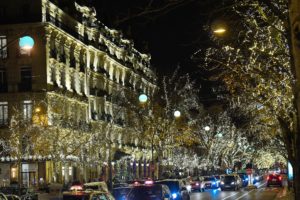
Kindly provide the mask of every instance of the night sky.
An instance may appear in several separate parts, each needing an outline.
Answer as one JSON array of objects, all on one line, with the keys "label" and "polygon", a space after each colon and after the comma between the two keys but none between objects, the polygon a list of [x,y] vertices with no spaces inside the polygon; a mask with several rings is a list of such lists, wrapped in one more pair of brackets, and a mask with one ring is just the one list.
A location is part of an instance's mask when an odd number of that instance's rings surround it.
[{"label": "night sky", "polygon": [[[96,8],[98,18],[109,27],[122,31],[125,38],[133,40],[136,48],[143,53],[150,53],[152,56],[152,65],[160,77],[164,75],[170,75],[179,65],[182,73],[190,73],[193,79],[197,80],[199,88],[201,84],[201,98],[208,103],[213,102],[214,98],[211,94],[211,87],[215,84],[207,80],[208,74],[199,68],[195,62],[190,59],[191,55],[199,49],[205,50],[211,43],[209,39],[209,31],[205,30],[205,25],[210,25],[211,22],[220,17],[220,13],[213,13],[220,5],[221,0],[184,0],[182,4],[170,8],[162,11],[136,17],[125,20],[129,16],[134,16],[134,13],[139,13],[139,9],[145,8],[151,0],[92,0],[86,1],[82,1]],[[163,7],[162,0],[153,0],[155,8]]]}]

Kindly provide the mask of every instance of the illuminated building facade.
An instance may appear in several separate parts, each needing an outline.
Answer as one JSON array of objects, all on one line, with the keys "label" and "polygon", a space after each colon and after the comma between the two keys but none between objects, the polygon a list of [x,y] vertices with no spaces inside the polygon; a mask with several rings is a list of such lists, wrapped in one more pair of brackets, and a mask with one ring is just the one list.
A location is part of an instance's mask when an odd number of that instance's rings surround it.
[{"label": "illuminated building facade", "polygon": [[[117,93],[124,90],[136,97],[142,93],[152,96],[156,88],[156,77],[150,67],[150,56],[139,52],[134,48],[132,42],[123,38],[121,32],[110,29],[97,20],[95,9],[76,4],[66,7],[59,5],[60,1],[40,0],[31,1],[27,0],[0,1],[0,116],[1,136],[4,141],[14,129],[9,131],[13,115],[20,122],[17,130],[20,136],[15,132],[16,137],[22,142],[26,141],[23,134],[31,125],[33,132],[38,130],[35,126],[26,122],[42,125],[38,132],[43,132],[43,137],[48,139],[36,139],[37,143],[20,146],[19,152],[3,151],[1,159],[1,180],[13,181],[21,175],[24,184],[36,184],[40,181],[51,182],[67,182],[76,179],[85,180],[108,175],[103,166],[107,164],[109,153],[113,157],[117,157],[116,152],[125,155],[135,155],[129,160],[124,160],[131,169],[126,166],[120,166],[124,171],[133,170],[136,176],[148,173],[146,157],[150,155],[147,149],[139,148],[139,141],[126,123],[126,115],[113,112],[117,106],[113,100]],[[32,49],[20,48],[19,39],[24,36],[29,36],[35,41]],[[99,145],[99,134],[109,135],[108,139]],[[114,169],[117,170],[117,160],[112,159]],[[19,173],[16,163],[21,159],[21,165]],[[35,140],[27,138],[27,143]]]}]

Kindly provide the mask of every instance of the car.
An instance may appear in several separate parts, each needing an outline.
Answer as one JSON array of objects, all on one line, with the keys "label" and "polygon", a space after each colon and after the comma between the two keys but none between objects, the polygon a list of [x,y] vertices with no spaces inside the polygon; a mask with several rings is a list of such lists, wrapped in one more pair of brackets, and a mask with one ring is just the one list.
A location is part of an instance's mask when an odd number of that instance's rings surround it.
[{"label": "car", "polygon": [[[171,200],[172,198],[171,193],[169,189],[166,185],[158,184],[137,184],[132,186],[129,188],[131,189],[127,188],[124,190],[120,189],[114,193],[116,198],[116,200],[124,200],[122,199],[131,200]],[[123,192],[123,194],[119,195],[118,191],[119,192]],[[121,198],[118,197],[122,196],[121,197]],[[126,198],[123,197],[126,196]]]},{"label": "car", "polygon": [[155,181],[154,185],[155,184],[162,184],[168,186],[169,189],[171,193],[171,199],[174,200],[190,200],[190,196],[189,193],[182,180],[176,179],[165,179],[163,180]]},{"label": "car", "polygon": [[218,185],[220,183],[221,175],[216,175],[214,177],[216,178]]},{"label": "car", "polygon": [[225,190],[235,190],[235,191],[240,189],[242,186],[242,182],[239,176],[237,175],[224,175],[226,176],[222,176],[220,183],[220,187],[222,191]]},{"label": "car", "polygon": [[214,176],[210,176],[208,177],[204,177],[203,183],[204,185],[204,189],[215,189],[219,188],[219,185],[217,180]]},{"label": "car", "polygon": [[181,179],[183,183],[187,189],[190,194],[192,192],[191,181],[192,183],[191,177],[187,177],[189,178],[185,178]]},{"label": "car", "polygon": [[204,191],[204,185],[203,181],[201,181],[199,177],[193,177],[190,183],[191,187],[192,192],[193,191],[197,191],[202,192]]},{"label": "car", "polygon": [[83,184],[83,190],[86,190],[84,191],[88,190],[99,191],[103,191],[108,192],[108,188],[106,182],[102,181],[98,182],[91,182]]},{"label": "car", "polygon": [[253,174],[253,182],[254,184],[263,180],[263,176],[258,174]]},{"label": "car", "polygon": [[65,191],[67,192],[63,192],[63,200],[115,200],[113,196],[106,192],[102,191]]},{"label": "car", "polygon": [[243,173],[239,173],[238,175],[240,178],[242,182],[242,186],[245,187],[247,186],[249,181],[248,176],[248,175]]},{"label": "car", "polygon": [[131,191],[132,187],[133,186],[123,186],[119,187],[113,188],[112,193],[115,199],[118,200],[122,200],[126,199],[127,196],[130,191]]},{"label": "car", "polygon": [[271,185],[276,185],[282,187],[282,176],[278,174],[269,174],[267,177],[267,187],[269,187]]}]

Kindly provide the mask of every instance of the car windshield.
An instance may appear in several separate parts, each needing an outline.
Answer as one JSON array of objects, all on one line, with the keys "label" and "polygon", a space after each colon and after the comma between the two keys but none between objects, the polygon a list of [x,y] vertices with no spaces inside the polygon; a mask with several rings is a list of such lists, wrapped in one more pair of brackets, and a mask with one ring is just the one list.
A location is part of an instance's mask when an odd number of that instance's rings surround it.
[{"label": "car windshield", "polygon": [[204,181],[215,181],[215,178],[211,177],[208,177],[204,178]]},{"label": "car windshield", "polygon": [[234,181],[235,180],[234,176],[225,176],[223,180],[226,181]]},{"label": "car windshield", "polygon": [[177,192],[181,189],[179,189],[179,185],[178,181],[160,181],[156,183],[159,184],[163,184],[168,186],[171,192]]},{"label": "car windshield", "polygon": [[161,200],[162,194],[161,187],[157,185],[153,185],[155,186],[146,186],[136,187],[132,188],[128,195],[128,199],[133,200]]}]

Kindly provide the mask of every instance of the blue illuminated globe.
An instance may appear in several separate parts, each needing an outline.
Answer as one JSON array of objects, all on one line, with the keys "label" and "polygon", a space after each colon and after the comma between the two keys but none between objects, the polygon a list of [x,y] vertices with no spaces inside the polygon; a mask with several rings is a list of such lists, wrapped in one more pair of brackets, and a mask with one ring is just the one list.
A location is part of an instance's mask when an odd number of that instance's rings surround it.
[{"label": "blue illuminated globe", "polygon": [[21,37],[19,40],[19,45],[21,49],[32,49],[32,48],[34,45],[34,41],[32,37],[28,36],[23,36],[25,37]]},{"label": "blue illuminated globe", "polygon": [[147,102],[148,98],[147,95],[143,94],[142,93],[139,97],[139,101],[142,103],[143,103]]}]

